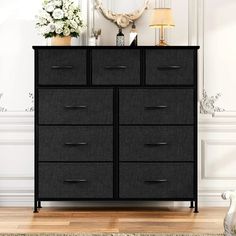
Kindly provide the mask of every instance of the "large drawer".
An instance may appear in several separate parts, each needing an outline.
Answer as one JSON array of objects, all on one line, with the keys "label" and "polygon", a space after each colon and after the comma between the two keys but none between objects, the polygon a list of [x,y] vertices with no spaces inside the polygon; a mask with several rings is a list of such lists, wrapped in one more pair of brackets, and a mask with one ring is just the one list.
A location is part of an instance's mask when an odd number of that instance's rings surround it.
[{"label": "large drawer", "polygon": [[146,50],[146,83],[149,85],[193,85],[194,81],[195,70],[194,65],[196,63],[194,57],[194,50],[190,49],[185,50],[171,49],[165,49],[167,50],[159,49],[153,49],[151,50]]},{"label": "large drawer", "polygon": [[39,49],[38,52],[38,81],[40,85],[86,85],[86,50],[80,49],[69,50],[67,49]]},{"label": "large drawer", "polygon": [[96,163],[87,164],[83,163],[83,164],[53,163],[39,163],[39,187],[39,198],[44,198],[61,199],[66,198],[71,199],[75,198],[76,199],[82,198],[86,199],[93,198],[113,198],[113,165],[108,163],[104,164],[94,164]]},{"label": "large drawer", "polygon": [[174,199],[190,198],[194,198],[194,186],[193,182],[194,176],[194,165],[190,163],[136,163],[137,164],[129,163],[121,163],[119,172],[120,176],[119,189],[119,198],[149,199],[169,199],[176,198]]},{"label": "large drawer", "polygon": [[140,127],[136,126],[128,127],[120,127],[119,138],[120,142],[119,147],[119,161],[158,161],[162,162],[189,161],[194,161],[194,152],[193,148],[194,136],[193,138],[194,131],[192,126],[184,126],[180,127],[172,126],[163,126],[159,127],[155,126],[147,127]]},{"label": "large drawer", "polygon": [[112,124],[113,120],[113,91],[110,89],[39,89],[38,95],[39,95],[38,102],[39,100],[39,123],[42,124]]},{"label": "large drawer", "polygon": [[193,104],[194,100],[194,94],[193,89],[120,89],[120,107],[119,105],[120,112],[119,116],[121,124],[194,124],[194,108]]},{"label": "large drawer", "polygon": [[92,50],[92,83],[95,85],[136,85],[140,84],[140,50],[136,49],[105,49],[101,50]]},{"label": "large drawer", "polygon": [[76,126],[72,127],[68,126],[67,127],[63,126],[39,126],[39,138],[38,142],[39,148],[39,161],[82,161],[86,162],[93,161],[113,161],[113,131],[112,127],[105,127],[91,126],[93,127],[84,126],[80,127]]}]

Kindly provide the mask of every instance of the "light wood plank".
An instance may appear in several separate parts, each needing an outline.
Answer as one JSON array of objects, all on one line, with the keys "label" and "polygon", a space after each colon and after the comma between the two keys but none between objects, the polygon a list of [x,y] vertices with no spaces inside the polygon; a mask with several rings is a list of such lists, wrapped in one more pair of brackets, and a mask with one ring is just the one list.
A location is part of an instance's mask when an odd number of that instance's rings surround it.
[{"label": "light wood plank", "polygon": [[39,213],[33,214],[31,208],[0,208],[0,232],[11,233],[24,233],[57,232],[65,233],[66,232],[77,233],[81,232],[90,233],[88,232],[97,233],[132,233],[136,232],[145,233],[163,233],[167,232],[172,233],[223,233],[223,220],[227,210],[226,208],[201,208],[199,214],[193,214],[192,209],[186,208],[45,208],[41,209]]}]

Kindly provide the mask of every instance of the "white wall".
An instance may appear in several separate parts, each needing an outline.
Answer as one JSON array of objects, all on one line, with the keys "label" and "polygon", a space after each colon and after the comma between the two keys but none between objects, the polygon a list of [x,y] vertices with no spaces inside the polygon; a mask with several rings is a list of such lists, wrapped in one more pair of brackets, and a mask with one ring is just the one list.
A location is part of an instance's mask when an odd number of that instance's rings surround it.
[{"label": "white wall", "polygon": [[[219,92],[223,95],[218,103],[227,112],[219,113],[214,117],[207,115],[200,115],[199,122],[199,187],[200,205],[220,205],[229,204],[220,198],[220,193],[226,190],[236,188],[235,160],[236,152],[236,108],[235,78],[236,74],[234,69],[236,54],[235,48],[236,34],[234,11],[236,4],[236,0],[166,0],[166,5],[173,8],[176,25],[175,29],[167,32],[169,42],[174,45],[186,45],[193,42],[200,44],[201,48],[199,55],[199,77],[200,93],[204,88],[210,96]],[[33,54],[32,45],[45,44],[45,40],[38,36],[34,28],[34,16],[40,7],[40,0],[10,0],[1,0],[0,14],[0,93],[4,94],[0,102],[0,107],[6,107],[8,112],[0,112],[0,205],[31,205],[33,195],[33,112],[23,112],[33,104],[27,94],[33,91]],[[137,23],[139,34],[139,41],[141,45],[154,45],[157,34],[148,27],[149,16],[150,12],[146,11],[144,15]],[[117,28],[111,23],[100,16],[96,21],[96,28],[102,28],[102,44],[114,45]],[[150,0],[150,8],[159,5],[159,1]]]}]

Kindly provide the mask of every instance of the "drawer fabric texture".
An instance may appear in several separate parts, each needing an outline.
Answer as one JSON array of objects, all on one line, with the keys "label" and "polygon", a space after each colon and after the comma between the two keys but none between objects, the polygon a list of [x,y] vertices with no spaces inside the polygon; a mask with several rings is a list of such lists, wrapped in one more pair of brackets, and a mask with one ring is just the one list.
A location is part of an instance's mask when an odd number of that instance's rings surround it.
[{"label": "drawer fabric texture", "polygon": [[95,85],[136,85],[140,84],[140,50],[134,49],[125,49],[127,50],[120,49],[116,50],[108,49],[103,51],[99,50],[92,50],[92,83]]},{"label": "drawer fabric texture", "polygon": [[146,50],[146,80],[147,84],[152,85],[194,85],[194,71],[196,68],[194,64],[194,50],[181,50],[169,49],[167,50],[158,49],[154,50]]},{"label": "drawer fabric texture", "polygon": [[119,115],[121,124],[193,124],[194,120],[194,108],[192,105],[194,96],[193,95],[193,89],[120,89],[120,111]]},{"label": "drawer fabric texture", "polygon": [[79,49],[68,52],[68,50],[62,49],[52,49],[48,50],[44,49],[39,51],[38,58],[39,76],[38,74],[39,84],[46,85],[86,85],[86,50]]},{"label": "drawer fabric texture", "polygon": [[62,163],[39,163],[39,197],[46,198],[82,198],[86,199],[93,198],[113,198],[113,171],[112,164],[107,164],[98,163],[86,164],[78,163],[80,164]]},{"label": "drawer fabric texture", "polygon": [[81,161],[85,162],[94,161],[113,161],[113,131],[112,127],[103,127],[97,126],[93,127],[87,126],[77,126],[73,127],[61,126],[43,126],[39,128],[39,161]]},{"label": "drawer fabric texture", "polygon": [[185,163],[161,163],[155,164],[151,163],[139,163],[135,164],[131,163],[120,163],[119,181],[120,197],[123,198],[154,198],[152,199],[159,198],[177,198],[192,198],[194,193],[193,188],[193,164]]},{"label": "drawer fabric texture", "polygon": [[39,89],[39,122],[42,124],[113,124],[113,91],[108,89],[71,89],[69,90],[65,89]]},{"label": "drawer fabric texture", "polygon": [[193,127],[189,126],[175,127],[177,126],[164,126],[158,127],[154,126],[143,127],[145,126],[137,127],[128,127],[120,127],[119,136],[120,147],[119,156],[119,161],[159,161],[163,162],[190,161],[194,161],[194,151],[193,147],[194,137],[194,132]]},{"label": "drawer fabric texture", "polygon": [[35,51],[35,182],[34,212],[37,212],[41,202],[46,201],[174,201],[188,201],[195,208],[194,212],[198,212],[197,164],[197,129],[197,46],[179,46],[157,47],[148,46],[128,47],[100,46],[95,47],[87,46],[54,47],[36,46]]}]

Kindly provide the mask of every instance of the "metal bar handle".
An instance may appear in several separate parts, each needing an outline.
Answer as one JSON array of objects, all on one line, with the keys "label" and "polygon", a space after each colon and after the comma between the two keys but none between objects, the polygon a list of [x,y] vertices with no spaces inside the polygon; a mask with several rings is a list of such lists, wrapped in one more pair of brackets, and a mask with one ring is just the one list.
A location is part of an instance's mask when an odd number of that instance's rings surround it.
[{"label": "metal bar handle", "polygon": [[166,109],[169,107],[165,105],[159,105],[157,106],[148,106],[143,108],[146,110],[155,110]]},{"label": "metal bar handle", "polygon": [[89,108],[88,107],[84,105],[75,106],[67,105],[63,108],[68,109],[80,109],[81,110]]},{"label": "metal bar handle", "polygon": [[66,183],[82,183],[89,182],[85,179],[67,179],[63,181]]},{"label": "metal bar handle", "polygon": [[156,143],[146,143],[145,146],[153,147],[160,146],[164,146],[169,144],[166,142],[158,142]]},{"label": "metal bar handle", "polygon": [[143,182],[148,183],[152,183],[150,184],[154,183],[152,184],[159,183],[165,183],[169,181],[166,179],[158,179],[156,180],[146,180]]},{"label": "metal bar handle", "polygon": [[51,69],[71,69],[74,67],[71,65],[55,65],[51,66]]},{"label": "metal bar handle", "polygon": [[176,70],[181,69],[181,66],[177,65],[168,65],[166,66],[159,66],[157,67],[159,71],[160,70]]},{"label": "metal bar handle", "polygon": [[89,144],[86,142],[72,143],[67,142],[67,143],[64,144],[67,146],[84,146]]},{"label": "metal bar handle", "polygon": [[123,65],[118,65],[116,66],[105,66],[105,69],[112,70],[119,69],[117,70],[127,69],[127,66]]}]

